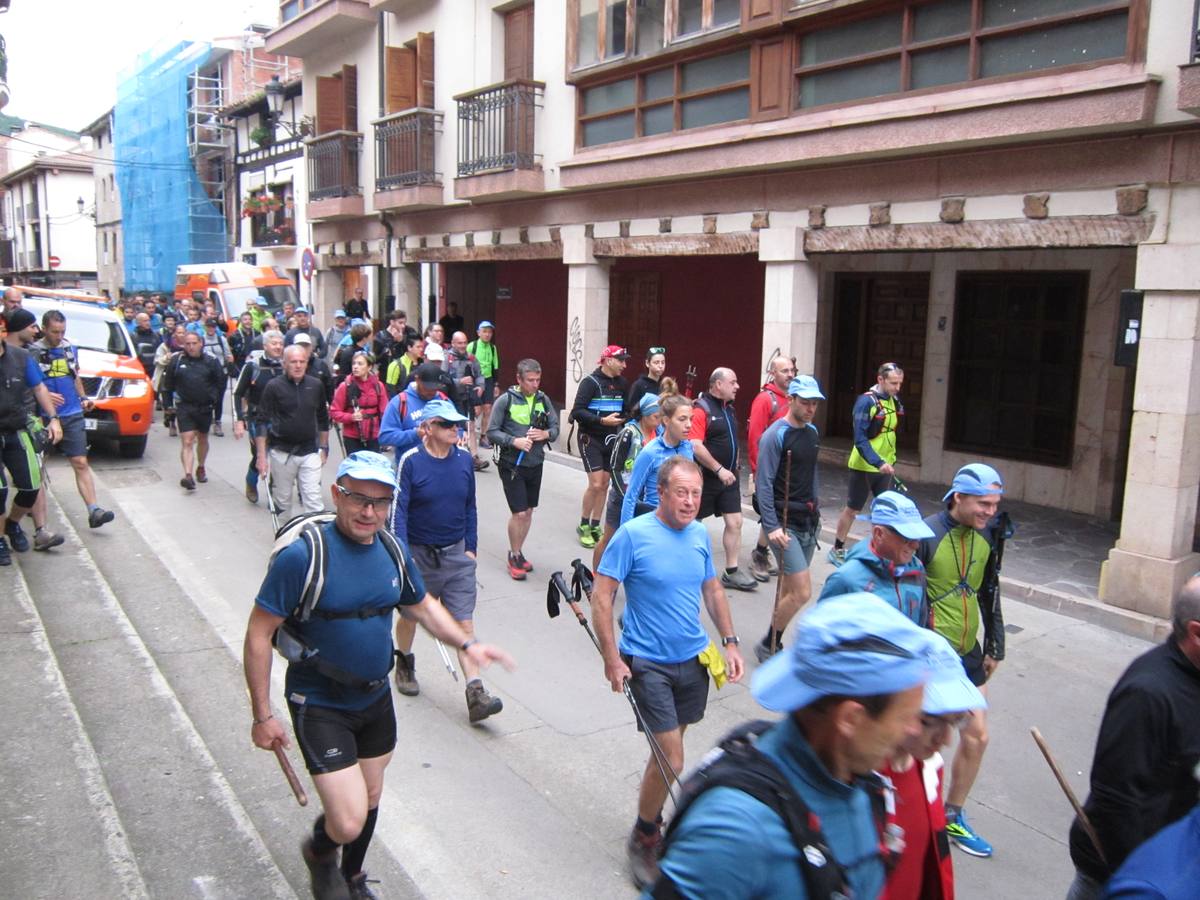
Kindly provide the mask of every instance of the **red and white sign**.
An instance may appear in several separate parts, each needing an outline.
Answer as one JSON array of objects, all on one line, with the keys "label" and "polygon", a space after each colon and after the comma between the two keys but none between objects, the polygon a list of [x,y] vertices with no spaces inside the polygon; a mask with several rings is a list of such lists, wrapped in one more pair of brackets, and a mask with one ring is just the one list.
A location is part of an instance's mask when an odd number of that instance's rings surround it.
[{"label": "red and white sign", "polygon": [[61,260],[58,256],[52,255],[48,259],[48,264],[50,268],[55,269],[61,267]]}]

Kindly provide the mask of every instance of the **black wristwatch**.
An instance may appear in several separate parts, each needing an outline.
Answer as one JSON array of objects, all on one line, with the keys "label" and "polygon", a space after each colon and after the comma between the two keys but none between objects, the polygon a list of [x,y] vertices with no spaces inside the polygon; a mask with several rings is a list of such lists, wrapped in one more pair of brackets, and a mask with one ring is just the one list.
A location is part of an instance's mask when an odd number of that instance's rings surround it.
[{"label": "black wristwatch", "polygon": [[474,638],[470,638],[461,644],[459,649],[463,652],[465,652],[473,645],[477,644],[478,640]]},{"label": "black wristwatch", "polygon": [[740,645],[740,640],[737,635],[723,636],[721,642],[723,647],[731,645]]}]

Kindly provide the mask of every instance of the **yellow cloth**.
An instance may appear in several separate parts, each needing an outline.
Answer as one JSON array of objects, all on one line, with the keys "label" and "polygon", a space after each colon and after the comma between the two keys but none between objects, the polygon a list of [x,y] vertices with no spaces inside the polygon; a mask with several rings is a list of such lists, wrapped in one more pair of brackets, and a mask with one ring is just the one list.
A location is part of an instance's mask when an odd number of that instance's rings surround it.
[{"label": "yellow cloth", "polygon": [[710,673],[718,690],[722,688],[727,680],[725,660],[721,652],[710,639],[709,645],[698,655],[698,660]]}]

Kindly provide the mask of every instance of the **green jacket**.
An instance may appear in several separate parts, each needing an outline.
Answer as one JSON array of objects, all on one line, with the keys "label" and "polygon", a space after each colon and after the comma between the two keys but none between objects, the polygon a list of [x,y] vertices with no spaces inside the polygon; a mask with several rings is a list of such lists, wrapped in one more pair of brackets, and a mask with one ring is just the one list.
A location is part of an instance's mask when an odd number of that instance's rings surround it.
[{"label": "green jacket", "polygon": [[524,453],[520,463],[521,467],[534,467],[543,464],[546,444],[557,439],[559,432],[559,419],[556,411],[548,397],[539,390],[532,398],[526,396],[514,385],[498,398],[493,405],[487,429],[488,440],[500,450],[500,461],[513,466],[522,452],[511,445],[514,439],[525,436],[532,424],[532,417],[544,412],[547,422],[548,442],[536,441],[531,450]]}]

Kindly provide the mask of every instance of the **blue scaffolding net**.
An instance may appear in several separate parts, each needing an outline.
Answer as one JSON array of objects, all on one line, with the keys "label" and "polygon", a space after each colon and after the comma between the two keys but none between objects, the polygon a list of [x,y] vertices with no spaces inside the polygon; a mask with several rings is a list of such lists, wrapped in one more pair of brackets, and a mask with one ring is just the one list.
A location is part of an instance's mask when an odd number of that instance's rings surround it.
[{"label": "blue scaffolding net", "polygon": [[231,253],[223,205],[226,158],[219,123],[211,112],[199,117],[196,109],[213,110],[219,105],[219,86],[215,98],[198,85],[197,76],[209,62],[212,51],[210,44],[184,41],[166,50],[152,50],[142,54],[118,85],[118,97],[114,112],[114,155],[117,181],[122,199],[125,288],[130,291],[172,291],[177,265],[227,261]]}]

